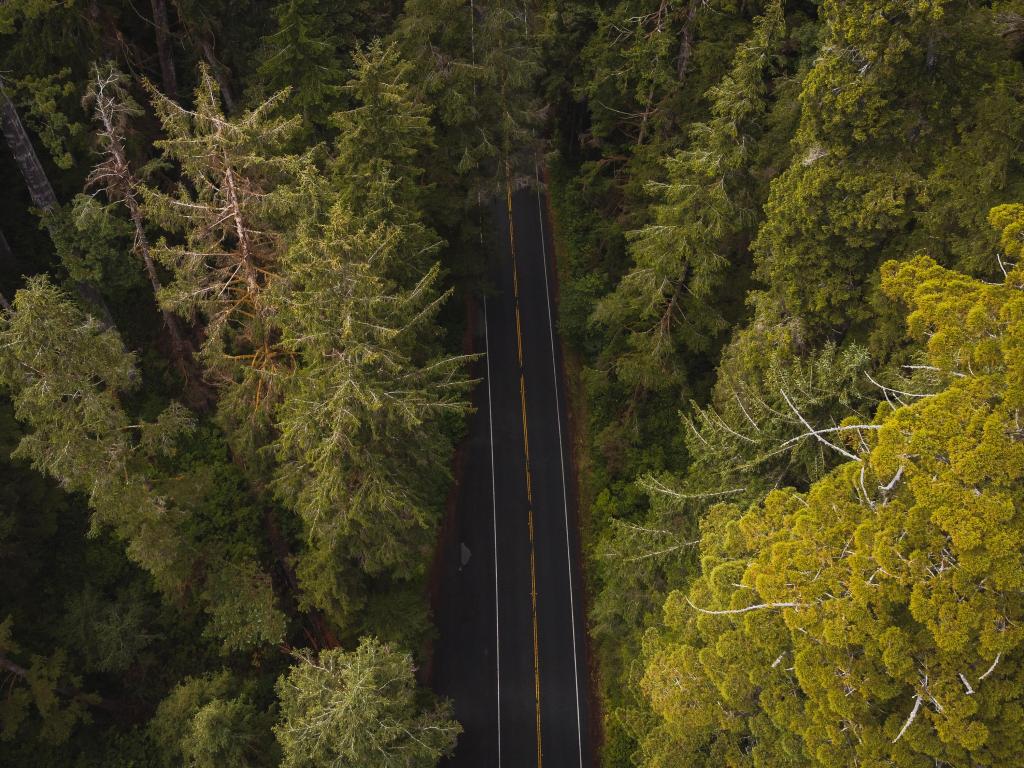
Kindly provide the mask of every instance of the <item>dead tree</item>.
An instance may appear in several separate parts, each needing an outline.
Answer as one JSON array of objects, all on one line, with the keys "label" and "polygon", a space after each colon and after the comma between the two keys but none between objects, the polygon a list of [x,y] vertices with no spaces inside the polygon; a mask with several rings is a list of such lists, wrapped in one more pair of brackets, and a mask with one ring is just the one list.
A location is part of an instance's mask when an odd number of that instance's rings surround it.
[{"label": "dead tree", "polygon": [[[139,195],[140,181],[133,173],[125,151],[124,140],[128,119],[141,111],[128,95],[123,84],[124,76],[114,68],[103,71],[96,67],[87,102],[92,104],[95,118],[100,125],[99,136],[103,152],[103,159],[92,171],[86,181],[87,187],[101,187],[111,202],[121,202],[127,210],[134,229],[133,251],[142,261],[158,304],[163,287],[152,255]],[[160,309],[171,346],[172,359],[187,382],[195,383],[201,378],[193,358],[193,350],[183,330],[178,316],[161,305]]]},{"label": "dead tree", "polygon": [[[0,79],[0,127],[17,166],[28,188],[32,204],[45,214],[54,214],[58,207],[57,197],[13,103],[5,92],[2,79]],[[99,314],[101,319],[109,326],[113,326],[113,320],[109,310],[96,287],[76,280],[75,288],[80,297]],[[52,227],[52,219],[44,215],[44,221],[48,227]]]}]

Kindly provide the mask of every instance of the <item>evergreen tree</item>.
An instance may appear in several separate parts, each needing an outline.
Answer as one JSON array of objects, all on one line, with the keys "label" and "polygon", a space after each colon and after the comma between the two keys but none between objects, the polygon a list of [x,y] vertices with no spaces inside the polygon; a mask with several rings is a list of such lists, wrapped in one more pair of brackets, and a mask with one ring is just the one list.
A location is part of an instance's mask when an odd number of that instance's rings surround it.
[{"label": "evergreen tree", "polygon": [[354,106],[348,110],[335,113],[331,120],[338,131],[332,163],[337,189],[347,205],[359,216],[368,218],[385,217],[395,220],[418,219],[422,214],[423,206],[432,189],[423,183],[425,155],[434,147],[430,108],[414,95],[410,83],[412,64],[402,59],[396,45],[374,40],[365,51],[355,50],[352,76],[345,85],[345,90]]},{"label": "evergreen tree", "polygon": [[263,92],[273,94],[290,88],[295,96],[289,100],[287,108],[300,116],[307,132],[321,131],[326,127],[328,118],[341,104],[346,70],[345,43],[357,38],[353,28],[354,17],[366,11],[360,7],[355,15],[349,8],[354,4],[345,4],[345,18],[335,18],[338,12],[332,12],[331,4],[313,0],[283,0],[273,8],[278,30],[263,39],[264,52],[257,72]]},{"label": "evergreen tree", "polygon": [[118,334],[84,313],[45,278],[33,278],[17,296],[0,332],[4,350],[0,360],[0,379],[12,397],[16,417],[31,428],[12,456],[29,460],[35,468],[59,481],[64,489],[85,494],[93,511],[91,532],[108,527],[126,544],[128,556],[151,574],[160,590],[173,594],[184,590],[200,564],[208,565],[200,598],[211,617],[211,632],[223,638],[226,650],[279,641],[284,633],[284,619],[276,607],[269,583],[251,561],[228,562],[225,554],[189,540],[182,531],[186,512],[160,491],[156,466],[161,457],[174,454],[178,438],[192,429],[191,414],[174,402],[153,421],[131,419],[121,400],[140,384],[134,356],[126,351]]},{"label": "evergreen tree", "polygon": [[189,678],[179,684],[160,704],[148,728],[150,737],[160,750],[162,764],[170,768],[185,765],[195,768],[251,768],[276,765],[277,751],[270,737],[271,716],[257,708],[250,685],[241,685],[227,671],[202,677]]},{"label": "evergreen tree", "polygon": [[[355,561],[368,573],[390,572],[406,576],[420,573],[428,556],[452,443],[444,416],[465,412],[463,358],[447,356],[437,347],[435,316],[446,295],[436,292],[437,268],[428,271],[411,290],[398,287],[387,276],[394,263],[418,254],[409,243],[409,228],[384,223],[366,225],[340,203],[331,208],[327,222],[307,225],[285,257],[278,318],[282,331],[282,346],[297,359],[296,370],[290,378],[277,416],[278,486],[284,498],[307,522],[316,551],[337,553],[332,556],[316,555],[317,566],[303,568],[305,588],[319,607],[339,615],[338,601],[325,598],[344,577],[345,562]],[[412,244],[418,248],[415,229]]]},{"label": "evergreen tree", "polygon": [[[1002,765],[1014,762],[1021,747],[1020,738],[1019,640],[1013,629],[1021,612],[1019,482],[1018,399],[1019,273],[1011,269],[1004,284],[988,284],[945,270],[925,256],[903,264],[888,263],[883,270],[883,290],[909,306],[909,333],[926,346],[926,364],[941,376],[942,391],[910,395],[906,404],[884,403],[870,424],[847,423],[829,436],[854,458],[816,482],[806,494],[777,490],[745,513],[733,506],[716,507],[702,526],[702,575],[687,593],[675,592],[665,604],[667,635],[651,639],[643,686],[663,724],[646,741],[646,765],[664,765],[674,751],[698,764],[833,765],[882,761],[901,766],[936,760],[948,764]],[[1019,218],[1005,208],[992,213],[1005,238]]]},{"label": "evergreen tree", "polygon": [[411,658],[372,638],[366,638],[350,653],[335,649],[321,652],[318,657],[300,653],[295,664],[276,684],[282,715],[274,730],[284,752],[283,766],[287,768],[325,768],[329,766],[359,766],[363,768],[389,768],[393,766],[428,768],[453,749],[460,728],[451,718],[449,705],[443,702],[429,703],[417,701]]},{"label": "evergreen tree", "polygon": [[[1006,65],[1006,50],[998,38],[989,9],[956,0],[910,6],[881,2],[825,2],[820,13],[826,29],[820,57],[803,81],[801,123],[796,138],[797,154],[788,170],[774,182],[765,210],[766,220],[754,244],[760,278],[770,285],[772,300],[784,313],[805,319],[808,332],[817,339],[873,317],[866,277],[886,258],[896,257],[914,246],[932,248],[932,237],[916,243],[905,238],[929,194],[928,177],[966,139],[982,140],[996,125],[979,123],[1002,87],[1019,88],[1021,68]],[[971,208],[970,218],[979,223],[993,202],[991,198],[962,200],[953,205]],[[964,51],[971,50],[972,66],[964,66]]]},{"label": "evergreen tree", "polygon": [[183,243],[162,239],[153,247],[154,256],[172,270],[173,280],[161,290],[160,302],[188,319],[202,319],[206,336],[200,355],[212,380],[224,389],[218,410],[234,441],[250,459],[268,429],[269,414],[277,400],[281,375],[291,365],[277,347],[267,288],[274,277],[289,227],[304,202],[296,182],[311,172],[310,157],[286,154],[283,149],[298,127],[298,118],[287,119],[273,116],[287,95],[284,91],[234,119],[224,117],[218,87],[208,69],[203,65],[192,111],[152,90],[154,105],[167,137],[156,142],[166,160],[176,162],[188,184],[180,183],[173,194],[151,186],[143,189],[146,217],[184,237]]},{"label": "evergreen tree", "polygon": [[684,370],[679,353],[705,350],[726,325],[711,299],[735,260],[741,257],[733,243],[740,240],[756,215],[756,198],[749,193],[757,186],[749,168],[766,110],[766,83],[772,72],[777,50],[785,33],[782,4],[774,1],[755,23],[752,37],[739,47],[731,72],[709,92],[712,120],[693,126],[691,148],[667,160],[668,184],[653,187],[662,201],[653,208],[652,223],[629,235],[634,265],[612,293],[600,302],[593,317],[610,328],[626,330],[625,348],[615,360],[616,373],[623,381],[640,389],[679,387]]},{"label": "evergreen tree", "polygon": [[191,420],[183,407],[173,403],[153,422],[134,423],[121,404],[122,396],[139,384],[133,355],[127,352],[116,332],[81,312],[66,295],[44,278],[35,278],[17,294],[0,334],[3,341],[0,375],[13,400],[17,417],[33,429],[22,439],[14,456],[29,459],[37,469],[58,479],[65,488],[87,494],[94,512],[93,528],[108,524],[127,542],[130,556],[153,574],[160,586],[168,589],[184,580],[189,560],[175,528],[177,513],[154,491],[144,472],[153,457],[173,450],[176,437],[190,428]]}]

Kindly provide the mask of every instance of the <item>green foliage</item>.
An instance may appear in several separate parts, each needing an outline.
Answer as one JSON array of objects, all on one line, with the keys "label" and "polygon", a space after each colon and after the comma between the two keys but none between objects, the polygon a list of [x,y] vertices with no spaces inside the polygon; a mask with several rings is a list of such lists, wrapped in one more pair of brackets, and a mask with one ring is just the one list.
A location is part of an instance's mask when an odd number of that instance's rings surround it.
[{"label": "green foliage", "polygon": [[270,578],[254,563],[242,561],[232,563],[209,575],[205,593],[210,621],[205,632],[209,636],[223,639],[223,651],[243,650],[268,644],[279,644],[285,637],[285,617],[277,608]]},{"label": "green foliage", "polygon": [[[976,238],[986,210],[1007,192],[1005,115],[1018,108],[1022,71],[1007,61],[1006,52],[993,32],[992,11],[954,0],[908,6],[886,2],[825,3],[821,10],[826,29],[820,55],[803,81],[801,123],[796,136],[797,155],[787,171],[773,182],[764,225],[754,245],[760,278],[770,284],[773,299],[787,313],[802,317],[812,338],[872,320],[866,279],[883,260],[898,256],[909,246],[933,248],[934,239],[950,240],[949,249],[972,267],[963,238]],[[979,162],[990,163],[991,174],[980,173]],[[908,241],[907,233],[917,226],[924,231]]]},{"label": "green foliage", "polygon": [[360,216],[384,215],[390,218],[405,217],[418,218],[424,198],[432,191],[421,183],[425,153],[433,147],[433,128],[430,122],[430,107],[417,98],[411,89],[410,78],[413,65],[400,57],[397,45],[374,40],[366,49],[355,51],[352,76],[344,87],[354,105],[352,109],[335,113],[331,121],[338,130],[332,166],[342,200]]},{"label": "green foliage", "polygon": [[[182,534],[183,509],[155,488],[154,461],[175,451],[177,436],[192,430],[192,417],[178,404],[169,405],[154,422],[130,420],[121,399],[139,383],[133,356],[126,352],[117,334],[78,310],[64,294],[43,278],[35,278],[15,297],[14,308],[0,333],[4,346],[0,376],[13,397],[16,416],[31,427],[13,455],[30,460],[34,467],[58,480],[65,489],[86,494],[93,510],[92,533],[107,525],[126,543],[128,556],[151,573],[160,588],[170,592],[182,589],[199,554]],[[211,631],[225,637],[225,648],[238,648],[281,640],[284,619],[276,609],[268,581],[252,566],[241,563],[225,569],[222,562],[210,570],[204,596],[213,619]]]},{"label": "green foliage", "polygon": [[34,710],[39,719],[37,738],[44,743],[60,744],[68,739],[74,727],[81,721],[89,719],[87,705],[96,699],[77,690],[80,680],[77,676],[67,674],[67,653],[62,649],[46,656],[33,654],[26,668],[11,660],[10,656],[20,651],[12,636],[12,620],[8,616],[0,625],[0,667],[12,680],[9,688],[0,704],[0,740],[7,741],[17,738],[30,710]]},{"label": "green foliage", "polygon": [[[465,114],[451,124],[435,116],[461,98],[475,110],[473,90],[428,93],[392,28],[398,5],[281,0],[271,7],[249,2],[171,0],[140,9],[124,4],[14,1],[0,9],[0,71],[42,163],[32,183],[53,188],[60,204],[44,216],[44,237],[20,182],[2,191],[4,257],[12,249],[0,319],[0,379],[9,398],[0,403],[0,446],[15,457],[0,463],[0,601],[17,628],[17,647],[3,624],[0,763],[29,766],[277,766],[272,685],[295,647],[327,648],[369,632],[420,650],[431,631],[423,588],[469,384],[445,326],[459,309],[440,314],[453,280],[437,263],[455,252],[434,229],[441,222],[447,238],[463,240],[469,187],[496,169],[501,101],[489,91],[486,125]],[[409,658],[392,651],[408,674],[394,695],[428,734],[424,750],[396,743],[397,752],[425,765],[453,746],[454,725],[415,690]],[[174,68],[186,98],[174,102],[149,84]],[[153,56],[156,6],[166,13],[170,43]],[[455,167],[465,151],[457,134],[480,155],[464,177]],[[85,308],[101,295],[109,309],[94,319]],[[445,31],[470,60],[469,40]],[[75,286],[78,298],[55,287],[58,277]],[[484,82],[485,70],[466,64],[473,82]],[[534,103],[532,93],[506,91],[506,96]],[[443,720],[444,739],[428,729]]]},{"label": "green foliage", "polygon": [[109,524],[128,545],[129,556],[152,573],[165,588],[185,578],[186,557],[174,528],[174,513],[167,508],[166,500],[154,493],[143,473],[146,463],[173,444],[168,438],[191,429],[191,420],[184,408],[172,404],[157,422],[132,423],[119,398],[139,384],[133,356],[125,350],[117,334],[78,310],[66,295],[43,278],[34,278],[15,298],[13,310],[0,330],[3,352],[0,361],[0,379],[12,395],[17,417],[33,430],[22,439],[13,457],[29,459],[34,467],[58,480],[65,489],[86,493],[94,512],[92,531]]},{"label": "green foliage", "polygon": [[82,591],[71,598],[64,621],[63,633],[69,643],[83,658],[83,666],[86,672],[123,673],[136,662],[140,654],[157,638],[146,627],[148,608],[144,597],[139,590],[128,591],[115,601],[110,600],[88,584]]},{"label": "green foliage", "polygon": [[[714,508],[701,526],[701,575],[687,592],[674,592],[664,605],[667,631],[649,636],[643,689],[662,722],[645,740],[643,765],[663,765],[670,749],[696,765],[837,765],[880,761],[909,766],[926,759],[952,764],[1004,765],[1020,752],[1021,693],[1017,684],[1021,637],[1013,628],[1022,609],[1019,496],[1021,453],[1018,427],[1021,306],[1015,269],[1002,284],[989,284],[943,269],[927,256],[883,268],[883,290],[910,307],[907,323],[911,337],[926,343],[927,364],[937,370],[945,387],[904,404],[884,403],[869,424],[847,424],[842,443],[855,459],[816,481],[806,494],[777,490],[745,512],[729,504]],[[1006,228],[1014,226],[1004,207],[992,217]],[[841,732],[856,733],[857,739],[839,739]]]},{"label": "green foliage", "polygon": [[419,91],[435,106],[442,163],[449,176],[462,176],[474,198],[481,193],[505,193],[501,181],[507,171],[532,175],[534,142],[533,133],[543,113],[533,87],[540,72],[538,32],[542,28],[538,18],[544,10],[542,3],[507,0],[480,0],[469,7],[456,0],[409,0],[397,25],[396,38],[405,58],[413,63]]},{"label": "green foliage", "polygon": [[362,768],[384,768],[392,766],[429,767],[451,752],[461,728],[451,719],[450,706],[444,702],[417,702],[411,658],[372,638],[364,638],[355,651],[347,653],[338,649],[324,650],[316,658],[309,653],[300,654],[291,669],[276,683],[282,715],[274,730],[283,751],[285,768],[318,768],[330,766],[358,766]]},{"label": "green foliage", "polygon": [[150,737],[160,751],[162,764],[170,768],[184,765],[193,768],[252,768],[275,765],[275,749],[268,737],[272,715],[260,709],[255,702],[251,690],[239,685],[229,672],[224,671],[216,674],[187,679],[177,686],[160,704],[148,728]]},{"label": "green foliage", "polygon": [[625,348],[614,361],[616,373],[626,384],[643,389],[679,388],[685,370],[679,359],[684,351],[703,351],[725,327],[724,317],[708,301],[740,254],[729,252],[755,217],[756,196],[749,194],[757,185],[748,168],[756,148],[760,124],[767,110],[766,87],[785,28],[781,2],[772,2],[765,13],[755,21],[752,37],[739,47],[731,72],[709,91],[712,120],[692,126],[691,148],[665,161],[669,180],[665,185],[650,185],[662,202],[654,207],[650,224],[628,235],[634,265],[614,290],[598,304],[593,319],[613,329],[626,328]]},{"label": "green foliage", "polygon": [[452,441],[441,415],[465,411],[463,359],[436,352],[434,317],[445,296],[436,292],[437,267],[428,272],[409,290],[401,290],[385,277],[395,261],[410,253],[407,228],[384,224],[367,228],[340,203],[332,207],[327,224],[306,229],[285,256],[286,282],[281,282],[279,320],[284,333],[282,345],[296,356],[298,366],[290,379],[277,417],[279,468],[276,479],[281,496],[305,519],[315,546],[354,559],[366,573],[392,572],[405,575],[417,574],[426,562],[439,512],[441,481],[446,475]]},{"label": "green foliage", "polygon": [[262,39],[263,49],[257,73],[264,95],[292,88],[296,96],[288,102],[288,109],[300,116],[307,131],[323,130],[331,113],[341,105],[346,66],[344,52],[357,37],[358,30],[352,22],[366,10],[360,7],[355,15],[350,8],[362,3],[347,3],[339,10],[319,0],[283,0],[273,8],[278,30]]},{"label": "green foliage", "polygon": [[278,397],[278,383],[287,363],[275,350],[272,309],[266,298],[267,287],[276,270],[289,223],[294,221],[305,200],[297,181],[312,172],[309,155],[289,155],[283,150],[299,126],[299,119],[274,116],[288,92],[280,92],[237,118],[227,119],[223,113],[219,88],[208,68],[202,66],[192,111],[151,89],[154,107],[167,136],[156,143],[166,160],[178,163],[188,184],[181,183],[173,194],[150,186],[143,189],[145,215],[156,223],[185,236],[181,245],[162,238],[153,249],[154,257],[172,271],[174,279],[159,291],[160,304],[189,320],[201,318],[206,331],[201,356],[210,377],[226,391],[220,402],[220,415],[235,445],[252,461],[269,428],[268,415]]},{"label": "green foliage", "polygon": [[66,169],[73,167],[74,161],[71,151],[84,131],[84,126],[68,116],[67,105],[60,103],[77,93],[76,85],[68,80],[71,69],[66,67],[57,72],[39,77],[28,75],[12,83],[15,93],[14,100],[22,110],[22,114],[29,127],[38,135],[41,142],[51,155],[57,168]]},{"label": "green foliage", "polygon": [[137,273],[125,257],[126,245],[132,230],[129,223],[113,215],[111,210],[101,205],[93,197],[77,194],[70,206],[60,208],[45,215],[45,221],[57,255],[71,280],[78,282],[105,286],[104,290],[110,294],[138,287]]}]

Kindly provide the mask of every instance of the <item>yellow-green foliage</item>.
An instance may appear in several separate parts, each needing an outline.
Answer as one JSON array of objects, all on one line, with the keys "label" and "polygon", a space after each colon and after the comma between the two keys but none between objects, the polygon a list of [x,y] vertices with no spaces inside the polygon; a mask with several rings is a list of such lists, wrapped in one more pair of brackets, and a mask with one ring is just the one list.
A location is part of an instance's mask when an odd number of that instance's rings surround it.
[{"label": "yellow-green foliage", "polygon": [[[1020,291],[1024,269],[1009,269],[1003,284],[986,283],[942,268],[927,256],[901,263],[889,262],[882,269],[883,292],[910,308],[906,326],[946,385],[940,392],[880,406],[873,422],[840,433],[848,450],[859,455],[813,484],[805,494],[779,489],[745,512],[733,505],[716,505],[702,523],[701,574],[688,592],[672,592],[664,608],[665,630],[648,634],[642,688],[662,722],[641,747],[644,765],[772,766],[939,765],[1001,766],[1018,764],[1024,744],[1024,689],[1020,686],[1024,573],[1020,543],[1024,530],[1024,431],[1019,418],[1024,399],[1024,296]],[[1020,252],[1021,206],[1002,206],[990,218],[1001,228],[1006,256]]]}]

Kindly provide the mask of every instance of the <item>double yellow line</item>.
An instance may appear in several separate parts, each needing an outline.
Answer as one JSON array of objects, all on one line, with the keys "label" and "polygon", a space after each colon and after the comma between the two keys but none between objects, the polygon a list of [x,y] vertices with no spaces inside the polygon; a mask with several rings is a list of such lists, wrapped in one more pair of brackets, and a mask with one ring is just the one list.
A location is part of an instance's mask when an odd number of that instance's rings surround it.
[{"label": "double yellow line", "polygon": [[538,768],[542,768],[541,694],[539,668],[539,639],[537,606],[536,561],[534,541],[534,529],[532,505],[532,481],[531,477],[525,379],[523,361],[523,347],[519,298],[519,285],[512,210],[512,192],[509,169],[506,169],[508,232],[512,261],[518,358],[520,370],[520,392],[525,462],[525,478],[528,501],[528,513],[527,517],[530,547],[531,592],[534,665],[537,754]]}]

